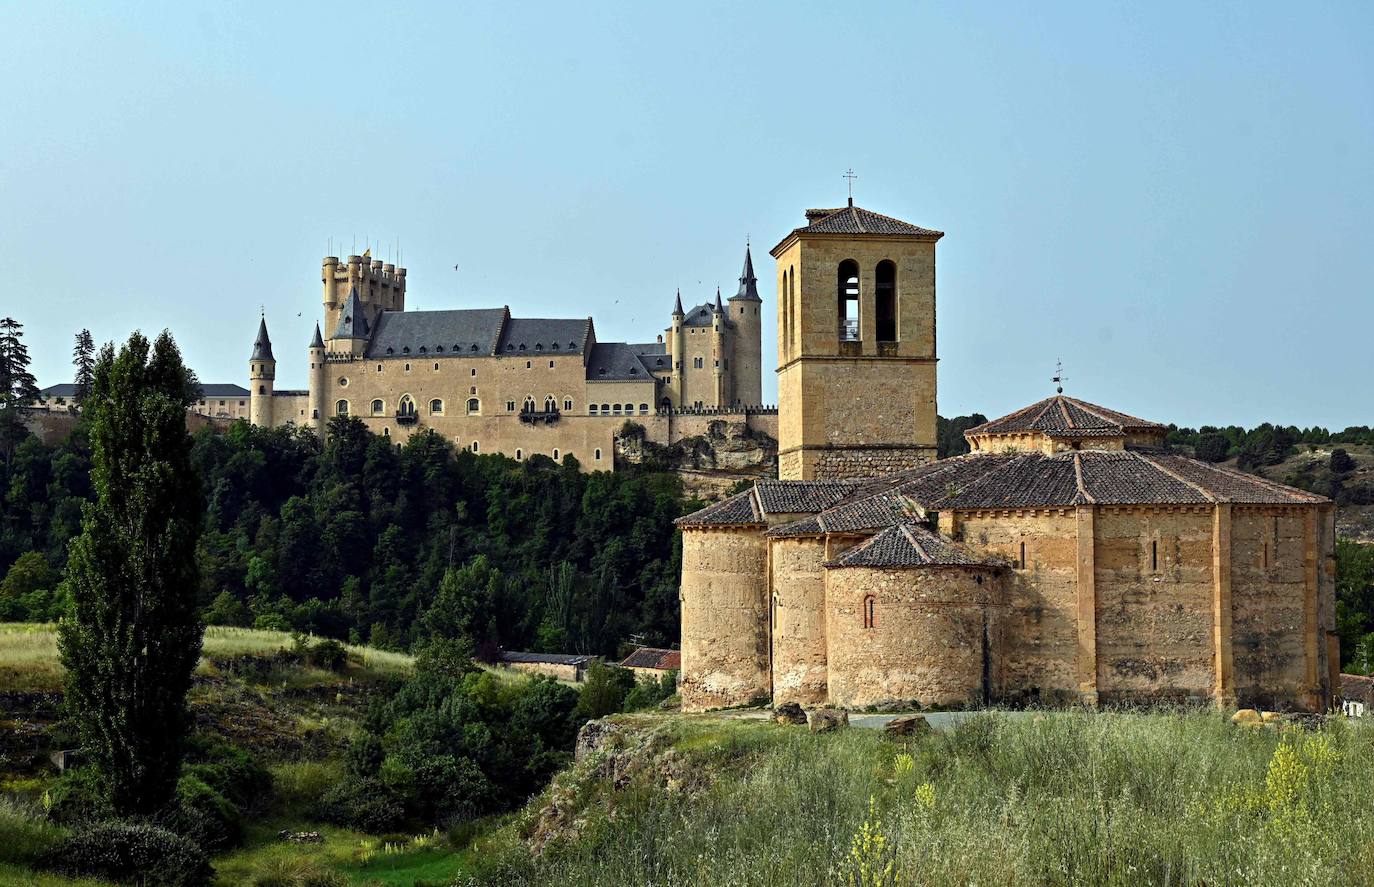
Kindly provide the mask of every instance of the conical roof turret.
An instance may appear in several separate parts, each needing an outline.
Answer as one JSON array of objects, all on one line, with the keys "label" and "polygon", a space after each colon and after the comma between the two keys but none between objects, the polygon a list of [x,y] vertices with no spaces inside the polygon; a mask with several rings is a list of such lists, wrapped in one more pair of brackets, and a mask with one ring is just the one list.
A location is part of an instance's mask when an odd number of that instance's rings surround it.
[{"label": "conical roof turret", "polygon": [[717,314],[723,314],[724,310],[719,286],[718,285],[713,311]]},{"label": "conical roof turret", "polygon": [[369,327],[365,308],[361,302],[355,286],[350,288],[349,298],[346,302],[333,338],[358,339],[366,339],[369,334]]},{"label": "conical roof turret", "polygon": [[324,346],[318,321],[317,321],[314,326],[313,336],[310,345],[310,349],[323,349]]},{"label": "conical roof turret", "polygon": [[747,243],[746,248],[746,254],[737,294],[731,297],[730,301],[761,301],[757,288],[757,279],[754,272],[750,248]]},{"label": "conical roof turret", "polygon": [[673,310],[673,316],[685,316],[680,295],[680,289],[678,289],[676,297],[675,306]]},{"label": "conical roof turret", "polygon": [[269,335],[266,327],[264,314],[260,319],[260,326],[254,344],[251,360],[256,361],[270,361],[275,362]]}]

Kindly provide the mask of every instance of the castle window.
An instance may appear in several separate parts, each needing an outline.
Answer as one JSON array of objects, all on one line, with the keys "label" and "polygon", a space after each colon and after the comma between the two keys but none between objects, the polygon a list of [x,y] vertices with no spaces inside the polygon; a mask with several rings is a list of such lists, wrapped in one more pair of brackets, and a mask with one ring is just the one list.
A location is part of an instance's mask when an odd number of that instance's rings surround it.
[{"label": "castle window", "polygon": [[404,354],[409,354],[411,350],[409,346],[404,346],[402,350],[403,355]]},{"label": "castle window", "polygon": [[797,333],[797,323],[793,316],[796,309],[796,283],[795,270],[794,266],[789,266],[789,275],[787,281],[787,286],[788,308],[789,316],[788,327],[789,335],[795,338]]},{"label": "castle window", "polygon": [[471,388],[470,386],[470,393],[471,395],[475,395],[477,394],[477,390],[476,386],[472,386]]},{"label": "castle window", "polygon": [[432,399],[429,404],[429,411],[431,415],[442,415],[444,408],[442,399]]},{"label": "castle window", "polygon": [[1158,540],[1151,540],[1151,571],[1158,571],[1159,567],[1158,554]]},{"label": "castle window", "polygon": [[699,369],[703,368],[703,357],[695,357],[694,360],[694,368]]},{"label": "castle window", "polygon": [[660,366],[659,367],[663,366],[664,362],[662,358],[658,358],[657,360],[656,358],[656,366]]},{"label": "castle window", "polygon": [[379,373],[383,372],[383,367],[382,363],[377,365],[377,370],[375,370]]},{"label": "castle window", "polygon": [[557,404],[555,398],[551,395],[547,395],[544,404],[544,411],[547,413],[553,413],[557,408]]},{"label": "castle window", "polygon": [[598,369],[598,374],[603,377],[606,373],[606,371],[604,367],[602,367]]},{"label": "castle window", "polygon": [[719,367],[720,365],[720,361],[721,360],[717,359],[713,361],[713,367]]},{"label": "castle window", "polygon": [[347,416],[349,413],[349,404],[347,400],[338,400],[336,403],[336,415],[343,416]]},{"label": "castle window", "polygon": [[518,350],[522,352],[526,350],[526,346],[524,343],[520,343]]},{"label": "castle window", "polygon": [[621,404],[617,403],[613,405],[613,415],[621,415]]},{"label": "castle window", "polygon": [[729,365],[728,358],[725,358],[723,364],[724,369],[728,370],[729,369]]},{"label": "castle window", "polygon": [[637,375],[637,370],[634,366],[629,369],[629,374],[633,376],[633,375]]},{"label": "castle window", "polygon": [[528,360],[526,365],[527,369],[531,369],[532,367],[532,362]]},{"label": "castle window", "polygon": [[601,460],[601,454],[602,452],[600,448],[596,448],[594,451],[594,459],[598,461]]},{"label": "castle window", "polygon": [[1018,568],[1025,569],[1027,565],[1026,550],[1026,543],[1021,540],[1019,548]]},{"label": "castle window", "polygon": [[1268,569],[1270,565],[1269,562],[1269,544],[1267,541],[1262,543],[1261,560],[1261,569]]},{"label": "castle window", "polygon": [[507,412],[514,412],[516,408],[516,404],[514,400],[509,400],[506,402]]},{"label": "castle window", "polygon": [[385,427],[381,430],[384,437],[390,437],[390,431],[389,427]]},{"label": "castle window", "polygon": [[660,409],[665,410],[671,410],[671,398],[665,397],[661,399],[659,405]]},{"label": "castle window", "polygon": [[589,404],[589,415],[598,415],[598,404]]},{"label": "castle window", "polygon": [[559,350],[559,343],[555,342],[551,344],[551,346],[552,350],[557,351]]},{"label": "castle window", "polygon": [[438,345],[440,346],[436,346],[436,353],[443,353],[444,349],[442,345]]},{"label": "castle window", "polygon": [[568,348],[570,350],[576,350],[576,346],[577,347],[575,342],[570,342]]},{"label": "castle window", "polygon": [[527,395],[523,402],[522,408],[522,412],[527,412],[531,413],[535,411],[535,403],[534,399],[531,395]]},{"label": "castle window", "polygon": [[560,451],[556,448],[552,450],[552,457],[555,462],[559,461],[560,457]]},{"label": "castle window", "polygon": [[555,364],[553,360],[549,360],[549,368],[554,368]]},{"label": "castle window", "polygon": [[863,616],[863,628],[872,630],[875,626],[875,615],[876,603],[874,595],[868,595],[864,597],[862,606]]},{"label": "castle window", "polygon": [[318,419],[319,417],[319,411],[317,410],[312,410],[312,413],[311,418],[314,419]]},{"label": "castle window", "polygon": [[641,403],[639,406],[639,413],[642,415],[647,415],[649,411],[649,405],[646,403]]},{"label": "castle window", "polygon": [[440,364],[436,362],[436,363],[433,364],[433,370],[437,372],[438,371],[440,370]]},{"label": "castle window", "polygon": [[515,458],[517,461],[522,460],[522,449],[517,448],[515,452]]},{"label": "castle window", "polygon": [[386,354],[390,355],[394,354],[394,348],[389,346],[386,350]]},{"label": "castle window", "polygon": [[411,367],[410,363],[405,363],[404,366],[404,371],[408,373],[409,372],[411,371]]},{"label": "castle window", "polygon": [[[258,395],[266,395],[266,390],[264,385],[260,385],[258,391]],[[203,407],[204,403],[202,400],[201,404]]]},{"label": "castle window", "polygon": [[370,409],[371,415],[376,416],[382,415],[385,409],[384,402],[379,399],[371,401]]},{"label": "castle window", "polygon": [[478,351],[478,347],[476,343],[473,343],[470,347],[471,352],[476,352]]},{"label": "castle window", "polygon": [[419,349],[419,353],[422,354],[427,354],[428,350],[426,346],[421,346]]},{"label": "castle window", "polygon": [[[514,350],[514,345],[510,343],[508,343],[505,349],[509,352]],[[476,347],[474,344],[474,349],[475,351]]]},{"label": "castle window", "polygon": [[633,404],[628,403],[624,405],[625,414],[629,415],[633,415],[635,411]]},{"label": "castle window", "polygon": [[610,414],[610,405],[603,403],[601,406],[601,412],[604,414]]},{"label": "castle window", "polygon": [[536,343],[535,350],[541,352],[542,352],[543,348],[542,343]]},{"label": "castle window", "polygon": [[859,308],[859,271],[857,263],[852,260],[846,260],[839,265],[837,277],[838,311],[838,333],[840,341],[858,341],[860,337]]},{"label": "castle window", "polygon": [[896,267],[891,260],[883,260],[875,267],[875,313],[877,338],[881,342],[897,342],[897,315]]},{"label": "castle window", "polygon": [[471,445],[471,451],[475,454],[479,452],[479,442],[474,440]]},{"label": "castle window", "polygon": [[475,377],[477,373],[475,368],[471,368],[470,371],[470,376]]},{"label": "castle window", "polygon": [[566,412],[571,412],[573,408],[573,401],[569,398],[565,398],[563,402],[563,410]]},{"label": "castle window", "polygon": [[409,394],[402,396],[398,404],[397,416],[415,416],[416,412],[415,403]]}]

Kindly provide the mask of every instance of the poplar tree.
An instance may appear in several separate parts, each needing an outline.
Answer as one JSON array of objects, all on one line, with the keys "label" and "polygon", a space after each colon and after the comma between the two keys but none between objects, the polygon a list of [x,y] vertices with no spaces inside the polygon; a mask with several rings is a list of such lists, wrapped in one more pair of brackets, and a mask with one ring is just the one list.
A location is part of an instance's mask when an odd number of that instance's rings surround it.
[{"label": "poplar tree", "polygon": [[75,394],[74,398],[77,404],[82,404],[89,395],[93,379],[95,347],[89,329],[83,329],[76,335],[73,356]]},{"label": "poplar tree", "polygon": [[203,510],[199,484],[190,459],[192,441],[186,430],[186,410],[196,386],[170,335],[165,331],[152,346],[137,332],[117,354],[110,343],[102,349],[94,366],[92,390],[86,402],[95,500],[84,505],[82,531],[71,545],[65,584],[72,601],[71,615],[59,626],[59,650],[66,670],[65,703],[115,813],[125,816],[149,815],[164,807],[174,794],[190,719],[185,700],[201,650],[202,627],[196,604],[198,573],[195,552]]}]

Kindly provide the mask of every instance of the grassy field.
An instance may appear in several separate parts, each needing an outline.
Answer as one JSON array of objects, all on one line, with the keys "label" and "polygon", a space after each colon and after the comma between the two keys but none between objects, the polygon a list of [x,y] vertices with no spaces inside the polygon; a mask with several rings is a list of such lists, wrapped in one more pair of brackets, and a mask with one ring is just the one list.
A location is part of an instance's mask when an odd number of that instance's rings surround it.
[{"label": "grassy field", "polygon": [[[0,689],[29,692],[55,690],[61,688],[62,670],[58,657],[56,627],[50,624],[0,623]],[[202,675],[215,674],[214,660],[243,655],[264,655],[291,648],[293,641],[290,633],[218,626],[206,628],[202,658],[198,671]],[[349,645],[350,663],[346,676],[367,678],[404,675],[413,667],[413,658],[405,654]],[[298,670],[297,679],[309,680],[308,670]]]},{"label": "grassy field", "polygon": [[863,729],[822,736],[765,723],[684,718],[639,721],[638,738],[626,739],[612,767],[593,759],[568,772],[514,825],[489,838],[481,878],[488,884],[661,885],[1119,885],[1366,884],[1374,882],[1374,795],[1367,764],[1374,756],[1374,728],[1334,720],[1320,730],[1235,728],[1211,711],[1144,714],[1062,712],[1027,718],[976,717],[951,732],[900,744]]}]

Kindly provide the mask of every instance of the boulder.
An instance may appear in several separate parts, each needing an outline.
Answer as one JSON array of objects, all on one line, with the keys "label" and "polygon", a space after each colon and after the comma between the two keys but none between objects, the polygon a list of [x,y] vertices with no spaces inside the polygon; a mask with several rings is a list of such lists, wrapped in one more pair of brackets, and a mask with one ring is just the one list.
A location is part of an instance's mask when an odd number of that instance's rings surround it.
[{"label": "boulder", "polygon": [[921,736],[931,733],[933,729],[925,717],[918,714],[910,714],[895,717],[884,726],[883,731],[885,736],[895,738]]},{"label": "boulder", "polygon": [[776,723],[786,725],[803,725],[807,723],[807,714],[797,702],[786,702],[774,708],[773,717]]},{"label": "boulder", "polygon": [[813,733],[824,733],[848,726],[849,720],[848,710],[829,708],[813,709],[807,713],[809,730]]},{"label": "boulder", "polygon": [[617,725],[605,719],[587,721],[579,731],[575,742],[574,760],[579,762],[589,755],[605,748],[609,739],[621,731]]},{"label": "boulder", "polygon": [[1264,721],[1260,713],[1254,709],[1239,709],[1231,718],[1231,723],[1236,725],[1254,727],[1263,726]]}]

